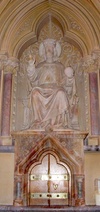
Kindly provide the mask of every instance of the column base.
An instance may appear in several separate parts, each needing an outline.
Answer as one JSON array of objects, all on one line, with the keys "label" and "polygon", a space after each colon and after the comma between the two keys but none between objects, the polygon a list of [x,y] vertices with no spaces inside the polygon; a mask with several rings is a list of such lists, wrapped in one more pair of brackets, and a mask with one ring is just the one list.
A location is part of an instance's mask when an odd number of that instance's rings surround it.
[{"label": "column base", "polygon": [[14,202],[14,204],[12,205],[17,206],[23,206],[23,200],[21,199],[15,199]]}]

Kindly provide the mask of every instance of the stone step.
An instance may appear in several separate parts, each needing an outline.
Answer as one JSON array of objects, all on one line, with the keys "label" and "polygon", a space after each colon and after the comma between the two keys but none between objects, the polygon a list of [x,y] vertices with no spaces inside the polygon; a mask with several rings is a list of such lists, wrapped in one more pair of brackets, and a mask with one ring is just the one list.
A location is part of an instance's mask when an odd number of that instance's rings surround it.
[{"label": "stone step", "polygon": [[89,206],[73,207],[55,207],[57,206],[53,207],[48,207],[50,208],[46,207],[43,207],[43,205],[40,209],[40,207],[32,207],[34,206],[26,207],[25,206],[23,207],[6,206],[0,206],[0,211],[2,212],[4,211],[9,212],[7,211],[12,212],[18,212],[16,211],[25,212],[23,211],[32,212],[64,212],[68,211],[66,212],[70,211],[68,212],[72,211],[75,212],[81,211],[81,212],[85,211],[85,212],[89,211],[94,212],[100,212],[100,206]]}]

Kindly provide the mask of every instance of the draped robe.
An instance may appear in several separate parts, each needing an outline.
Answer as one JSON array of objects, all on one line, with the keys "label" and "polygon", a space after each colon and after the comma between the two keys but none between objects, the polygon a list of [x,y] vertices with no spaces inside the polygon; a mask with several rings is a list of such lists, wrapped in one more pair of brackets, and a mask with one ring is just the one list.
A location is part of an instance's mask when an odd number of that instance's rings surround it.
[{"label": "draped robe", "polygon": [[31,96],[31,104],[33,115],[33,117],[31,123],[31,127],[35,127],[37,123],[40,127],[41,125],[45,125],[48,123],[52,125],[52,126],[61,125],[65,125],[65,121],[67,125],[66,113],[67,114],[68,113],[69,105],[69,104],[66,91],[64,88],[63,84],[64,74],[64,67],[60,62],[56,62],[50,63],[42,62],[44,63],[40,63],[36,68],[35,71],[31,77],[30,79],[32,87]]}]

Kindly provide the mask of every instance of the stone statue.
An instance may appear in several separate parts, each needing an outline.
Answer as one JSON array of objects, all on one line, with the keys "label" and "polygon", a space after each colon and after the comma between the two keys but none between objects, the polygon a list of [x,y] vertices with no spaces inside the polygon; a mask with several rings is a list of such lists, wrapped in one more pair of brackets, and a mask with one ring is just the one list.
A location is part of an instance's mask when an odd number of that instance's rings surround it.
[{"label": "stone statue", "polygon": [[69,106],[70,122],[70,123],[71,128],[73,124],[76,127],[74,128],[78,128],[78,103],[79,99],[77,95],[76,85],[74,73],[73,69],[70,67],[66,67],[68,68],[65,68],[64,72],[66,76],[64,78],[64,87],[66,91],[69,102]]},{"label": "stone statue", "polygon": [[50,125],[52,129],[57,128],[57,129],[62,128],[70,128],[71,106],[76,103],[75,102],[76,88],[75,84],[75,80],[72,68],[67,68],[65,69],[62,63],[58,62],[58,58],[60,55],[61,51],[61,47],[59,43],[55,40],[51,39],[46,39],[40,44],[39,51],[40,56],[44,56],[44,61],[40,63],[35,67],[35,56],[34,58],[30,55],[28,63],[27,71],[27,75],[29,83],[30,101],[30,127],[28,128],[34,129],[38,129],[45,128]]}]

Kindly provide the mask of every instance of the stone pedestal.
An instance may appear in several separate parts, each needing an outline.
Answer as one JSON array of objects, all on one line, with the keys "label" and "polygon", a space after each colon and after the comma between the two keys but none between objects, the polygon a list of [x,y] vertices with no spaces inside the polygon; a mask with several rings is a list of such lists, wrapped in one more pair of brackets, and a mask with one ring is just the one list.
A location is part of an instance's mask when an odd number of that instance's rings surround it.
[{"label": "stone pedestal", "polygon": [[[58,161],[57,164],[63,164],[63,167],[68,167],[68,173],[70,173],[69,185],[68,190],[68,201],[67,205],[74,206],[86,205],[85,204],[84,183],[85,179],[84,174],[84,156],[83,141],[87,135],[87,133],[85,132],[81,132],[68,130],[64,131],[54,131],[50,132],[42,131],[35,132],[37,131],[30,131],[18,132],[12,133],[12,136],[15,143],[15,179],[19,174],[23,180],[15,180],[15,183],[16,192],[14,204],[17,205],[23,205],[25,206],[30,205],[30,185],[29,187],[30,181],[30,173],[31,167],[36,167],[37,165],[37,171],[38,169],[37,163],[38,164],[42,164],[42,161],[45,156],[45,155],[50,154],[55,157],[55,160]],[[57,176],[57,172],[60,173],[59,170],[56,170],[55,173]],[[37,191],[36,194],[37,196]],[[38,202],[38,197],[37,200]]]}]

